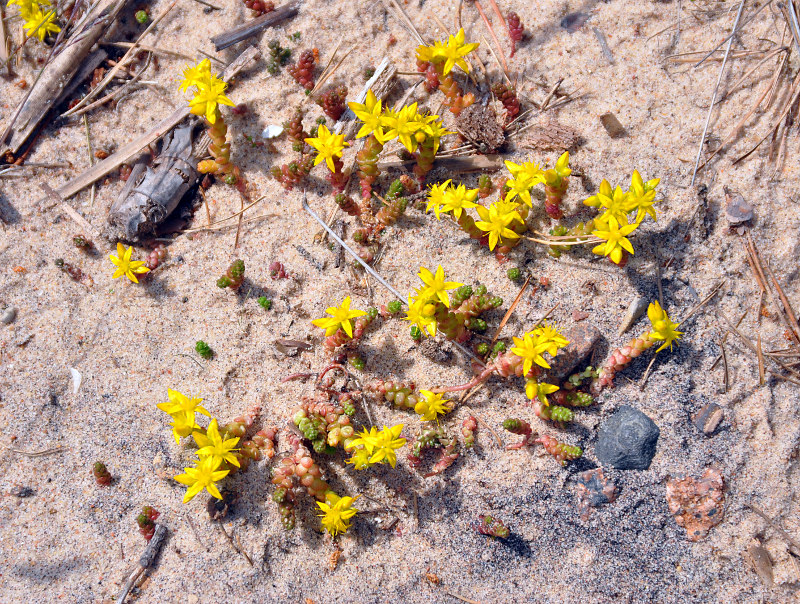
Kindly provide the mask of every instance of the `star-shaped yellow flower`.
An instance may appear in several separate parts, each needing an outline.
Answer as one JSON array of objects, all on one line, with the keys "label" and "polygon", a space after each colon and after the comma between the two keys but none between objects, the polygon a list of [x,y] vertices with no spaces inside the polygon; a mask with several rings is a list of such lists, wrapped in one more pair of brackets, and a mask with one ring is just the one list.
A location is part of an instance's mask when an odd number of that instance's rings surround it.
[{"label": "star-shaped yellow flower", "polygon": [[537,398],[544,405],[549,406],[549,400],[547,399],[547,395],[557,391],[560,387],[546,383],[540,383],[533,379],[528,379],[526,382],[526,396],[531,400]]},{"label": "star-shaped yellow flower", "polygon": [[333,158],[337,158],[341,157],[345,146],[349,146],[349,143],[345,142],[343,134],[333,134],[324,124],[319,126],[317,137],[313,138],[306,138],[304,141],[318,151],[318,153],[314,161],[315,166],[324,161],[332,173],[335,169]]},{"label": "star-shaped yellow flower", "polygon": [[117,268],[112,275],[112,280],[126,275],[131,282],[138,283],[137,274],[145,274],[151,270],[145,266],[145,262],[141,261],[131,261],[133,250],[132,246],[125,248],[119,241],[117,244],[117,256],[109,255],[110,260]]},{"label": "star-shaped yellow flower", "polygon": [[616,264],[620,264],[624,250],[634,255],[634,250],[632,244],[626,237],[638,227],[640,223],[626,224],[622,227],[615,217],[609,215],[607,226],[608,230],[596,230],[592,232],[593,235],[606,241],[594,247],[592,251],[595,254],[607,256],[610,260]]},{"label": "star-shaped yellow flower", "polygon": [[413,153],[417,150],[419,143],[415,135],[425,125],[417,112],[417,102],[403,108],[389,115],[385,115],[382,122],[387,129],[385,135],[387,139],[397,138],[409,152]]},{"label": "star-shaped yellow flower", "polygon": [[508,238],[516,239],[521,236],[508,227],[513,221],[520,218],[518,212],[499,212],[497,204],[493,204],[488,208],[478,205],[476,209],[482,221],[478,221],[474,224],[481,230],[488,233],[489,246],[492,251],[503,237]]},{"label": "star-shaped yellow flower", "polygon": [[655,188],[659,183],[661,179],[653,179],[645,183],[637,170],[634,170],[632,177],[631,186],[629,193],[628,192],[631,209],[637,209],[637,214],[635,220],[637,222],[641,222],[645,215],[651,216],[655,222],[657,220],[656,212],[653,206],[656,202],[655,198],[656,194]]},{"label": "star-shaped yellow flower", "polygon": [[442,415],[447,413],[453,409],[453,403],[449,400],[444,398],[442,394],[436,394],[431,391],[421,389],[420,393],[424,398],[416,404],[414,408],[415,412],[419,414],[422,421],[432,421],[437,420],[438,415]]},{"label": "star-shaped yellow flower", "polygon": [[399,437],[404,425],[400,423],[390,428],[386,426],[378,434],[374,442],[374,450],[369,460],[370,463],[382,463],[387,462],[394,468],[397,462],[395,450],[406,444],[406,439]]},{"label": "star-shaped yellow flower", "polygon": [[512,337],[515,346],[511,348],[510,352],[515,355],[523,359],[523,375],[527,375],[531,370],[534,363],[544,368],[551,368],[542,355],[545,351],[533,337],[533,332],[525,333],[522,338]]},{"label": "star-shaped yellow flower", "polygon": [[432,59],[435,61],[444,60],[444,65],[442,69],[443,74],[446,75],[457,65],[466,72],[470,71],[469,65],[464,58],[479,46],[479,43],[465,43],[465,33],[462,27],[455,36],[450,35],[446,45],[441,47],[440,54]]},{"label": "star-shaped yellow flower", "polygon": [[451,179],[449,179],[442,183],[431,185],[428,196],[428,202],[426,208],[426,212],[433,210],[437,218],[440,219],[441,208],[444,203],[448,187],[451,183]]},{"label": "star-shaped yellow flower", "polygon": [[51,8],[44,10],[38,6],[22,18],[26,19],[23,26],[28,37],[34,36],[42,42],[49,34],[61,32],[61,28],[55,24],[56,14],[56,10]]},{"label": "star-shaped yellow flower", "polygon": [[327,491],[325,495],[326,502],[317,502],[317,505],[322,513],[318,515],[322,518],[321,522],[323,526],[331,535],[335,537],[337,533],[342,533],[347,531],[351,525],[349,521],[359,511],[351,506],[358,497],[340,497],[332,491]]},{"label": "star-shaped yellow flower", "polygon": [[325,312],[332,316],[313,320],[311,323],[326,330],[325,335],[330,336],[334,334],[341,327],[348,337],[353,338],[353,325],[351,319],[368,314],[364,311],[360,310],[350,310],[351,299],[348,295],[343,301],[340,307],[328,307]]},{"label": "star-shaped yellow flower", "polygon": [[221,458],[210,456],[206,456],[198,459],[195,467],[189,467],[185,468],[185,473],[174,477],[176,481],[189,487],[183,498],[183,502],[186,503],[205,488],[213,497],[221,500],[222,496],[215,483],[225,477],[229,472],[229,470],[217,470],[222,462]]},{"label": "star-shaped yellow flower", "polygon": [[237,437],[223,440],[219,431],[217,419],[213,419],[210,424],[205,434],[198,431],[193,432],[193,437],[199,448],[196,453],[199,457],[208,456],[216,457],[240,468],[240,462],[233,453],[236,445],[240,439]]},{"label": "star-shaped yellow flower", "polygon": [[434,317],[435,309],[435,303],[425,298],[421,298],[414,301],[409,296],[408,310],[407,315],[404,319],[418,326],[424,335],[426,331],[432,336],[436,336],[437,323]]},{"label": "star-shaped yellow flower", "polygon": [[444,202],[442,207],[442,211],[447,212],[452,212],[456,219],[460,219],[464,208],[474,208],[478,205],[475,201],[479,193],[478,189],[466,189],[465,185],[461,184],[456,187],[451,186],[444,196]]},{"label": "star-shaped yellow flower", "polygon": [[649,305],[648,310],[648,317],[652,325],[654,331],[648,334],[651,339],[662,340],[664,341],[663,345],[657,349],[657,352],[662,350],[668,346],[672,347],[673,342],[679,340],[683,333],[676,330],[679,324],[672,322],[666,312],[660,305],[657,300]]},{"label": "star-shaped yellow flower", "polygon": [[187,88],[193,85],[198,89],[189,103],[191,113],[200,116],[205,116],[209,123],[213,125],[216,122],[219,110],[218,105],[235,106],[235,103],[228,98],[224,93],[227,87],[227,83],[215,76],[205,76],[198,71],[194,76],[201,79],[195,79],[192,84],[188,84]]},{"label": "star-shaped yellow flower", "polygon": [[627,214],[636,208],[632,205],[630,194],[622,191],[621,187],[618,186],[610,195],[602,191],[597,194],[596,198],[601,207],[606,209],[598,218],[601,224],[608,224],[609,218],[614,217],[619,222],[623,221],[627,222]]},{"label": "star-shaped yellow flower", "polygon": [[195,86],[199,87],[211,79],[211,64],[209,59],[204,59],[195,66],[186,66],[183,71],[183,79],[178,87],[181,92],[186,92],[190,87]]},{"label": "star-shaped yellow flower", "polygon": [[420,297],[425,298],[433,299],[437,298],[443,304],[449,308],[450,302],[447,291],[461,287],[462,283],[445,281],[445,277],[443,269],[440,264],[436,270],[435,274],[424,267],[420,267],[419,278],[422,280],[426,287],[420,291]]},{"label": "star-shaped yellow flower", "polygon": [[363,124],[356,135],[356,138],[361,138],[373,133],[380,142],[384,142],[385,137],[383,129],[381,125],[382,102],[376,96],[371,89],[367,93],[365,103],[349,102],[348,106]]}]

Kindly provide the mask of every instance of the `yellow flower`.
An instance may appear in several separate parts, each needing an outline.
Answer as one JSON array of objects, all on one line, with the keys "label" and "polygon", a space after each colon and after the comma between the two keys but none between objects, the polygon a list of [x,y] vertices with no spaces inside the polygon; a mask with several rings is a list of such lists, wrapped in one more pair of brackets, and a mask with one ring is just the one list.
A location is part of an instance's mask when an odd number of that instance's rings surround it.
[{"label": "yellow flower", "polygon": [[124,275],[134,283],[138,283],[137,274],[145,274],[151,270],[145,266],[145,262],[141,261],[131,261],[133,250],[132,246],[125,249],[123,245],[117,242],[117,256],[109,255],[110,260],[117,268],[112,275],[112,279],[118,278]]},{"label": "yellow flower", "polygon": [[366,451],[368,455],[372,454],[375,448],[378,437],[378,429],[373,425],[368,432],[365,428],[359,433],[356,435],[359,437],[350,442],[350,447],[362,447]]},{"label": "yellow flower", "polygon": [[394,469],[397,460],[395,450],[406,444],[406,439],[399,437],[404,425],[400,423],[390,428],[385,426],[374,440],[374,450],[369,460],[371,464],[388,462]]},{"label": "yellow flower", "polygon": [[553,357],[557,354],[558,349],[566,347],[570,342],[556,330],[545,324],[533,330],[532,334],[537,345],[543,350],[547,352]]},{"label": "yellow flower", "polygon": [[507,194],[505,200],[510,201],[516,197],[519,196],[522,201],[530,207],[532,207],[530,189],[537,184],[544,182],[544,173],[540,166],[532,162],[526,162],[522,164],[516,164],[506,159],[505,164],[512,178],[505,181],[510,190]]},{"label": "yellow flower", "polygon": [[441,48],[439,56],[433,58],[434,61],[444,60],[443,73],[446,76],[456,64],[466,72],[470,71],[469,64],[465,61],[464,57],[477,48],[480,43],[473,43],[465,44],[465,33],[462,27],[455,36],[450,35],[446,45]]},{"label": "yellow flower", "polygon": [[350,310],[351,299],[348,295],[343,301],[340,307],[328,307],[325,312],[332,316],[313,320],[311,323],[326,330],[325,335],[330,336],[337,332],[340,326],[349,337],[353,338],[353,327],[351,319],[368,314],[364,311],[358,310]]},{"label": "yellow flower", "polygon": [[639,223],[629,224],[620,227],[620,224],[615,217],[609,215],[608,220],[607,230],[596,230],[592,232],[593,235],[606,241],[594,247],[592,252],[599,255],[603,255],[609,257],[611,261],[618,265],[621,260],[623,250],[627,251],[632,254],[634,254],[633,246],[626,236],[633,232],[639,225]]},{"label": "yellow flower", "polygon": [[545,368],[551,368],[541,354],[545,351],[533,337],[533,331],[523,335],[523,338],[512,337],[515,346],[511,348],[510,352],[515,355],[523,359],[523,375],[527,375],[531,370],[534,363]]},{"label": "yellow flower", "polygon": [[609,222],[609,218],[613,217],[619,222],[624,220],[627,224],[627,214],[635,208],[631,204],[631,197],[628,193],[624,193],[619,186],[610,195],[605,192],[601,190],[596,197],[598,204],[606,210],[597,218],[604,225]]},{"label": "yellow flower", "polygon": [[474,224],[481,230],[488,233],[490,250],[494,249],[502,237],[518,239],[521,236],[507,227],[511,222],[520,218],[518,212],[500,212],[494,203],[488,208],[479,205],[475,208],[482,220]]},{"label": "yellow flower", "polygon": [[180,437],[189,436],[196,427],[195,420],[195,413],[199,413],[211,417],[208,411],[200,405],[202,398],[189,398],[176,390],[168,389],[168,393],[169,401],[156,405],[159,409],[167,413],[172,417],[173,421],[170,425],[173,429],[173,434],[177,443],[180,443]]},{"label": "yellow flower", "polygon": [[409,296],[408,310],[407,315],[404,319],[418,326],[423,333],[427,332],[432,336],[436,336],[437,323],[434,317],[435,309],[435,303],[426,298],[420,298],[414,301]]},{"label": "yellow flower", "polygon": [[174,477],[175,480],[189,487],[183,498],[183,502],[186,503],[205,488],[213,497],[221,500],[222,496],[219,491],[215,483],[225,477],[229,472],[229,470],[217,470],[222,462],[221,458],[210,456],[206,456],[197,460],[196,467],[185,467],[185,473]]},{"label": "yellow flower", "polygon": [[385,136],[387,140],[397,138],[409,152],[416,152],[419,142],[414,135],[424,126],[417,111],[417,104],[416,102],[411,105],[403,107],[400,111],[385,115],[382,122],[387,129]]},{"label": "yellow flower", "polygon": [[191,113],[200,116],[205,116],[210,124],[215,124],[219,112],[218,105],[236,106],[234,102],[224,95],[227,85],[222,79],[210,74],[210,68],[207,74],[201,63],[193,73],[190,68],[184,72],[191,80],[187,79],[182,82],[181,87],[186,89],[194,85],[197,89],[189,103]]},{"label": "yellow flower", "polygon": [[56,10],[48,8],[46,12],[38,6],[30,11],[27,15],[22,15],[25,20],[23,27],[26,31],[28,37],[34,36],[42,41],[51,33],[55,34],[61,31],[60,27],[54,23],[56,16]]},{"label": "yellow flower", "polygon": [[666,312],[660,305],[657,300],[649,305],[648,310],[648,317],[652,325],[654,331],[648,334],[651,339],[664,340],[664,344],[656,350],[661,351],[669,345],[672,349],[672,343],[680,338],[683,333],[676,330],[679,324],[672,322]]},{"label": "yellow flower", "polygon": [[363,124],[356,136],[356,138],[364,137],[374,133],[376,138],[381,142],[385,142],[385,135],[381,123],[381,107],[382,103],[370,89],[367,93],[365,103],[349,102],[348,106]]},{"label": "yellow flower", "polygon": [[656,193],[655,190],[661,179],[653,179],[645,183],[637,170],[634,170],[632,177],[631,186],[629,193],[631,210],[636,209],[637,213],[635,221],[640,223],[646,214],[652,217],[654,221],[657,221],[656,213],[653,206],[656,202],[655,197]]},{"label": "yellow flower", "polygon": [[431,273],[431,271],[424,267],[420,267],[419,277],[426,286],[420,292],[420,297],[429,298],[433,299],[438,298],[446,307],[450,307],[450,301],[446,291],[461,287],[462,283],[445,281],[445,275],[442,267],[438,266],[435,273]]},{"label": "yellow flower", "polygon": [[186,66],[183,72],[183,79],[179,86],[180,92],[186,92],[190,87],[194,86],[198,87],[211,79],[211,65],[209,59],[204,59],[195,66]]},{"label": "yellow flower", "polygon": [[558,159],[554,168],[546,170],[543,174],[544,181],[548,184],[552,184],[560,182],[562,178],[566,178],[571,175],[572,171],[568,166],[569,160],[569,153],[565,151]]},{"label": "yellow flower", "polygon": [[370,453],[364,448],[362,447],[354,450],[351,458],[346,461],[347,464],[353,464],[355,469],[360,470],[373,465],[369,463]]},{"label": "yellow flower", "polygon": [[17,4],[21,16],[24,20],[28,20],[31,15],[40,10],[42,6],[51,6],[49,1],[38,2],[35,0],[9,0],[6,6],[10,7]]},{"label": "yellow flower", "polygon": [[443,56],[444,45],[439,41],[435,41],[432,46],[421,45],[417,47],[416,53],[416,57],[419,61],[426,62],[433,62]]},{"label": "yellow flower", "polygon": [[605,179],[603,179],[600,184],[598,193],[590,197],[583,201],[583,204],[592,207],[599,208],[603,205],[601,197],[613,198],[613,193],[612,188],[609,182]]},{"label": "yellow flower", "polygon": [[437,420],[438,415],[442,415],[452,410],[454,404],[447,399],[444,399],[442,394],[436,394],[431,391],[421,389],[420,392],[424,398],[415,405],[414,409],[421,417],[421,421],[430,421]]},{"label": "yellow flower", "polygon": [[[436,154],[440,145],[440,140],[443,136],[455,133],[445,129],[438,115],[431,115],[426,117],[420,116],[420,120],[424,124],[416,134],[418,142],[422,143],[426,137],[433,140],[433,154]],[[422,139],[419,139],[420,135],[422,135]]]},{"label": "yellow flower", "polygon": [[195,414],[192,412],[178,412],[170,415],[173,420],[169,425],[172,429],[176,444],[180,444],[180,438],[189,436],[198,427],[195,421]]},{"label": "yellow flower", "polygon": [[333,160],[334,157],[341,157],[345,146],[350,144],[344,141],[344,135],[331,133],[325,125],[320,125],[318,131],[318,136],[315,138],[306,138],[304,141],[318,151],[318,153],[314,161],[315,166],[324,160],[331,172],[335,172],[335,168]]},{"label": "yellow flower", "polygon": [[199,457],[208,456],[212,456],[228,462],[236,467],[240,467],[240,463],[237,458],[232,452],[240,439],[237,437],[223,440],[219,432],[217,419],[213,419],[210,424],[205,434],[196,430],[192,435],[199,448],[196,453]]},{"label": "yellow flower", "polygon": [[452,212],[456,219],[460,219],[463,209],[468,208],[473,208],[477,207],[476,200],[479,192],[478,189],[466,189],[465,185],[461,184],[456,187],[451,186],[444,196],[444,201],[442,211],[447,212]]},{"label": "yellow flower", "polygon": [[358,497],[340,497],[332,491],[328,491],[325,496],[327,502],[316,502],[322,514],[317,514],[322,518],[321,522],[324,528],[333,536],[347,531],[351,525],[348,520],[357,514],[358,510],[352,507],[353,503]]},{"label": "yellow flower", "polygon": [[549,406],[549,401],[546,395],[557,391],[560,387],[546,383],[539,383],[535,380],[529,378],[526,382],[526,394],[528,398],[532,400],[536,397],[544,405]]},{"label": "yellow flower", "polygon": [[433,209],[437,219],[440,219],[440,211],[445,199],[447,189],[451,182],[449,178],[448,180],[442,183],[431,185],[428,196],[428,202],[426,208],[426,213]]}]

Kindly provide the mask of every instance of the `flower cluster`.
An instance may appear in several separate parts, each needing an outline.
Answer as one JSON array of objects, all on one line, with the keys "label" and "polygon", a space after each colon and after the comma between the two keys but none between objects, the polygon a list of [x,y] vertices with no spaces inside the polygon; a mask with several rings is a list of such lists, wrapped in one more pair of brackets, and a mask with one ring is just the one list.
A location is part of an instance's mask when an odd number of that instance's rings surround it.
[{"label": "flower cluster", "polygon": [[36,37],[39,41],[43,41],[50,34],[60,33],[61,29],[55,22],[56,18],[56,10],[51,4],[50,0],[9,0],[7,6],[17,5],[19,9],[20,15],[25,22],[23,26],[26,32],[27,37]]},{"label": "flower cluster", "polygon": [[[519,204],[512,201],[513,197],[499,200],[487,207],[476,203],[480,189],[468,189],[462,184],[455,186],[448,180],[443,183],[432,185],[429,191],[426,211],[434,211],[437,219],[441,219],[441,215],[450,213],[467,233],[479,239],[485,239],[490,249],[494,250],[497,245],[508,245],[510,240],[519,239],[520,234],[511,228],[525,227],[524,216],[528,213],[522,209]],[[463,212],[469,208],[474,208],[480,220],[475,221]]]},{"label": "flower cluster", "polygon": [[323,123],[317,131],[317,136],[313,138],[304,138],[305,142],[318,151],[318,153],[314,161],[314,166],[324,161],[331,172],[337,172],[337,168],[335,164],[335,158],[341,158],[345,146],[350,144],[344,141],[344,135],[332,133]]},{"label": "flower cluster", "polygon": [[532,207],[531,189],[539,184],[545,184],[545,210],[552,219],[560,219],[563,215],[560,205],[566,191],[569,177],[572,171],[569,167],[569,152],[564,152],[559,158],[553,168],[543,169],[537,164],[532,162],[525,162],[521,164],[516,164],[510,161],[504,163],[512,177],[505,182],[508,189],[505,201],[510,201],[518,197],[529,207]]},{"label": "flower cluster", "polygon": [[416,52],[417,60],[421,62],[429,62],[440,67],[443,75],[447,75],[457,65],[466,72],[470,72],[470,66],[464,58],[479,46],[479,43],[465,43],[465,33],[462,27],[455,36],[450,35],[446,43],[436,41],[430,46],[422,45],[418,47]]},{"label": "flower cluster", "polygon": [[224,93],[228,84],[215,75],[211,74],[210,60],[205,59],[193,67],[185,67],[183,74],[183,79],[180,84],[179,89],[184,92],[192,88],[196,88],[189,102],[191,113],[200,116],[205,116],[209,123],[213,125],[220,118],[219,105],[235,106],[234,102],[229,99]]},{"label": "flower cluster", "polygon": [[567,346],[570,342],[556,330],[549,326],[544,325],[524,334],[522,338],[512,337],[515,345],[509,352],[523,360],[523,375],[527,377],[525,390],[528,398],[532,400],[536,399],[545,406],[550,405],[546,396],[559,390],[559,386],[537,381],[534,376],[529,376],[534,364],[546,369],[551,367],[542,355],[546,353],[553,357],[557,354],[558,350]]},{"label": "flower cluster", "polygon": [[349,102],[348,105],[358,119],[362,121],[362,125],[355,138],[360,138],[372,135],[383,145],[396,138],[410,153],[416,152],[421,144],[427,140],[431,141],[435,153],[438,149],[441,136],[453,133],[445,130],[438,115],[425,115],[418,111],[416,102],[396,110],[387,107],[382,109],[382,103],[370,89],[364,103]]},{"label": "flower cluster", "polygon": [[656,202],[656,189],[660,179],[654,179],[644,182],[638,171],[634,170],[629,191],[623,191],[618,185],[614,190],[605,179],[601,182],[598,193],[585,200],[584,205],[596,208],[600,213],[594,220],[595,229],[591,234],[606,241],[593,248],[593,253],[606,256],[615,264],[621,264],[627,253],[634,254],[633,246],[627,236],[637,229],[646,216],[650,216],[655,222],[657,218],[654,206]]},{"label": "flower cluster", "polygon": [[380,432],[374,426],[357,434],[357,438],[349,443],[349,448],[352,452],[352,456],[347,463],[353,464],[356,469],[362,469],[377,464],[389,463],[392,468],[396,467],[397,459],[395,450],[403,447],[406,443],[406,439],[400,437],[404,424],[398,424],[391,427],[385,426]]},{"label": "flower cluster", "polygon": [[[449,339],[465,343],[470,337],[470,331],[483,332],[486,328],[486,322],[478,318],[483,312],[499,307],[503,303],[501,298],[489,295],[485,286],[473,287],[459,283],[447,281],[443,270],[440,265],[434,273],[424,267],[420,267],[419,277],[424,285],[416,291],[416,296],[409,296],[408,309],[405,319],[412,324],[412,332],[418,330],[420,338],[426,333],[434,337],[439,330]],[[450,289],[454,291],[448,296]]]}]

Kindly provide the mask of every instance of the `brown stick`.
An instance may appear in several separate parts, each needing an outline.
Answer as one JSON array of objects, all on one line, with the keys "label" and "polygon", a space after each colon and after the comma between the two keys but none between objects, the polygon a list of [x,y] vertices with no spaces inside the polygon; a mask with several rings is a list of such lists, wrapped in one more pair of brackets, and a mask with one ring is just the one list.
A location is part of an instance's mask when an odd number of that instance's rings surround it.
[{"label": "brown stick", "polygon": [[239,25],[210,39],[214,45],[217,53],[233,45],[259,33],[264,29],[274,25],[286,19],[296,16],[299,11],[300,0],[294,0],[277,8],[271,12]]},{"label": "brown stick", "polygon": [[[148,132],[121,147],[116,153],[101,161],[75,178],[55,190],[61,198],[66,199],[98,180],[131,158],[143,148],[162,137],[184,119],[190,113],[188,105],[177,109]],[[252,61],[256,60],[260,55],[260,51],[254,47],[249,47],[232,62],[223,72],[222,79],[227,82],[237,74]]]}]

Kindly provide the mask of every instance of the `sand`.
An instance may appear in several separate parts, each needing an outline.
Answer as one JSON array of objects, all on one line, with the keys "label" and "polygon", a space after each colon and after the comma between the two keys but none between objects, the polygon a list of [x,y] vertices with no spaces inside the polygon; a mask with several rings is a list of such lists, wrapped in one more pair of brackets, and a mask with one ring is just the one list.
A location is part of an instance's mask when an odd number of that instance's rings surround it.
[{"label": "sand", "polygon": [[[635,167],[647,178],[661,178],[659,221],[645,223],[635,241],[636,255],[623,270],[580,250],[552,260],[539,245],[526,241],[512,253],[512,263],[551,285],[527,290],[501,336],[518,335],[558,302],[555,323],[569,327],[574,310],[584,310],[606,339],[594,359],[627,340],[616,333],[626,308],[636,295],[657,299],[657,266],[675,258],[662,272],[663,299],[672,317],[682,317],[721,282],[723,290],[687,324],[679,346],[659,354],[644,391],[638,385],[651,357],[633,363],[595,406],[577,412],[574,424],[562,431],[535,418],[518,380],[493,380],[468,403],[509,445],[518,438],[500,430],[501,420],[514,415],[585,450],[584,458],[563,468],[538,448],[506,452],[482,426],[475,446],[441,476],[424,480],[401,455],[397,470],[383,466],[356,473],[340,453],[321,462],[336,492],[363,495],[354,527],[338,541],[343,552],[334,571],[328,567],[334,544],[322,533],[309,501],[298,507],[298,527],[288,534],[280,526],[264,461],[226,482],[240,497],[224,526],[253,562],[236,551],[206,513],[207,494],[183,505],[184,488],[171,478],[192,460],[192,448],[175,444],[159,404],[171,388],[203,397],[211,414],[225,422],[256,404],[263,408],[259,423],[284,425],[301,394],[311,394],[312,382],[280,380],[295,372],[316,372],[329,362],[318,330],[309,321],[348,294],[358,309],[390,301],[389,292],[333,265],[333,253],[313,238],[319,226],[300,208],[300,191],[285,192],[268,171],[291,157],[287,141],[277,141],[278,154],[250,145],[268,124],[280,124],[305,97],[286,71],[270,77],[263,61],[241,75],[229,94],[249,112],[230,119],[234,156],[263,202],[249,214],[265,218],[245,223],[234,251],[235,228],[179,235],[168,243],[169,262],[139,286],[111,278],[110,242],[97,238],[98,254],[85,255],[71,245],[77,226],[42,196],[39,184],[60,185],[89,166],[82,120],[48,124],[26,161],[68,162],[69,168],[32,169],[19,178],[0,177],[5,223],[0,225],[0,305],[19,309],[15,322],[0,326],[0,444],[25,452],[61,449],[35,458],[4,448],[0,473],[0,601],[110,602],[146,545],[134,522],[143,504],[156,507],[171,534],[152,574],[131,598],[138,602],[456,602],[454,594],[478,602],[741,602],[794,600],[800,575],[785,541],[745,506],[754,503],[796,534],[797,453],[800,440],[796,386],[768,375],[760,386],[756,356],[731,335],[725,346],[731,386],[724,392],[722,367],[711,368],[726,329],[722,314],[735,321],[748,311],[739,328],[771,351],[789,346],[770,298],[761,317],[758,287],[746,260],[745,238],[728,227],[723,186],[741,193],[754,209],[751,234],[797,309],[798,185],[796,128],[777,163],[764,146],[736,166],[731,162],[763,136],[787,99],[787,74],[772,108],[755,115],[730,149],[697,175],[708,188],[708,210],[694,220],[699,199],[688,183],[720,61],[696,69],[667,60],[667,55],[709,49],[730,32],[738,2],[683,2],[679,39],[670,31],[651,37],[678,19],[679,2],[497,2],[518,12],[530,34],[508,65],[524,96],[541,102],[560,77],[563,89],[584,96],[551,113],[584,139],[572,153],[573,177],[566,203],[568,221],[591,216],[580,204],[603,180],[626,186]],[[306,0],[297,18],[252,40],[264,53],[274,37],[295,51],[316,46],[325,64],[337,43],[356,48],[331,81],[360,90],[363,69],[387,55],[403,70],[413,71],[415,41],[383,3]],[[491,333],[519,290],[495,259],[449,223],[412,209],[385,236],[379,272],[402,292],[411,292],[420,266],[442,266],[452,280],[483,283],[506,302],[488,317]],[[606,471],[618,484],[619,498],[580,520],[575,475],[598,465],[592,448],[599,424],[622,403],[645,412],[661,429],[657,452],[649,471]],[[116,105],[89,113],[93,148],[110,151],[150,128],[185,100],[176,87],[185,60],[163,56],[144,76],[150,83]],[[428,359],[410,339],[405,321],[378,322],[364,339],[365,380],[380,376],[412,380],[424,388],[462,383],[471,377],[468,361],[456,349],[444,364]],[[670,477],[700,476],[708,466],[721,470],[726,484],[724,519],[704,538],[692,544],[666,508],[665,483]],[[201,3],[180,2],[156,29],[152,45],[192,55],[197,48],[213,54],[209,38],[248,17],[243,4],[218,0],[223,10],[205,14]],[[768,85],[777,58],[731,90],[757,59],[734,59],[723,81],[724,102],[711,118],[712,149]],[[402,3],[425,37],[442,37],[432,13],[453,28],[459,2],[431,1]],[[99,184],[93,204],[86,189],[67,202],[99,228],[122,184],[114,174]],[[0,80],[3,128],[24,93],[15,81],[33,82],[33,60],[46,52],[41,45],[29,45],[16,78]],[[764,48],[783,32],[783,22],[767,9],[748,26],[734,48]],[[748,565],[745,549],[760,538],[774,563],[774,586],[769,590]],[[213,285],[234,257],[246,261],[248,288],[241,296]],[[213,221],[240,209],[236,190],[218,183],[207,192]],[[726,416],[714,435],[704,436],[690,419],[710,401],[723,406]],[[503,518],[513,535],[505,542],[477,534],[471,524],[484,512]],[[409,436],[421,425],[415,415],[372,404],[375,424],[405,423]],[[508,159],[554,162],[558,153],[526,150],[524,134],[503,153]],[[465,2],[460,15],[469,40],[489,39],[474,4]],[[319,167],[308,200],[324,216],[334,208]],[[69,279],[52,262],[57,257],[73,263],[95,280],[91,289]],[[274,348],[277,337],[309,341],[314,349],[289,358]],[[598,120],[606,111],[616,114],[628,135],[612,140]],[[101,459],[116,479],[107,489],[96,486],[90,468]],[[559,25],[563,16],[582,10],[591,18],[572,34]],[[502,77],[484,42],[477,53],[494,82]],[[199,338],[209,342],[217,357],[205,362],[192,349]],[[278,259],[293,278],[273,281],[267,266]],[[254,300],[260,291],[275,301],[271,312],[263,311]],[[604,55],[592,27],[604,33],[615,63]],[[540,231],[550,226],[538,207],[529,222]],[[441,102],[419,90],[413,98],[433,109]],[[297,250],[299,245],[326,267],[320,272]],[[461,408],[444,424],[455,429],[468,410]],[[245,46],[241,45],[218,54],[227,63]],[[205,226],[205,210],[199,209],[189,226]],[[169,7],[160,0],[149,6],[153,16]],[[398,97],[416,78],[401,76]],[[75,393],[70,368],[83,376]],[[434,170],[428,182],[453,176]],[[454,176],[474,186],[476,175]],[[631,333],[648,330],[643,318]]]}]

